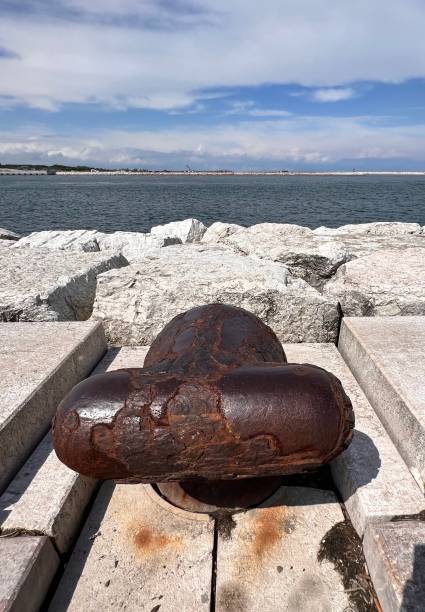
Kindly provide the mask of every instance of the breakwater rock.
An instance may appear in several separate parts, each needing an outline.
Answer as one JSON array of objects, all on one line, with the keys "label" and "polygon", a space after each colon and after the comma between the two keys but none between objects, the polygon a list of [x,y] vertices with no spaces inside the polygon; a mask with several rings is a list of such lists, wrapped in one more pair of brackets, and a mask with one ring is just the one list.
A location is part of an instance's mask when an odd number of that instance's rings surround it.
[{"label": "breakwater rock", "polygon": [[143,261],[119,270],[115,269],[99,276],[93,318],[104,321],[107,335],[112,343],[133,344],[150,344],[163,327],[164,323],[183,311],[198,305],[218,302],[242,307],[258,316],[273,329],[281,339],[290,342],[325,342],[335,340],[338,324],[337,302],[333,297],[329,299],[324,297],[304,281],[291,275],[287,267],[277,262],[248,258],[217,246],[199,245],[187,245],[186,247],[172,246],[147,256]]},{"label": "breakwater rock", "polygon": [[149,343],[163,325],[176,314],[191,307],[215,301],[243,307],[255,313],[278,332],[282,340],[290,342],[335,340],[341,314],[363,316],[384,315],[425,314],[425,230],[419,224],[382,222],[313,229],[291,224],[262,223],[247,228],[236,224],[217,222],[207,228],[195,218],[153,227],[149,233],[133,232],[104,233],[93,229],[35,232],[22,238],[6,230],[0,230],[1,287],[0,292],[0,320],[72,320],[93,317],[104,322],[110,341],[123,344]]},{"label": "breakwater rock", "polygon": [[90,318],[95,294],[98,275],[112,268],[127,265],[127,261],[120,255],[112,253],[105,254],[67,253],[52,250],[47,254],[45,250],[36,248],[25,250],[0,247],[0,322],[33,321],[60,321],[83,320]]},{"label": "breakwater rock", "polygon": [[0,240],[16,241],[20,239],[21,237],[20,235],[14,232],[1,228],[0,229]]}]

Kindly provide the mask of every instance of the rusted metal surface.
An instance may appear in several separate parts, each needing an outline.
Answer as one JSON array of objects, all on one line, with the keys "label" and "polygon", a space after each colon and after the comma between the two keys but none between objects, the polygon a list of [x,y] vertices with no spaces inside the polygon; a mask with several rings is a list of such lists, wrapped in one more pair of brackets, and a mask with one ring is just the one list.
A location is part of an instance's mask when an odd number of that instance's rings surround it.
[{"label": "rusted metal surface", "polygon": [[214,480],[289,474],[315,469],[340,453],[351,441],[354,418],[351,403],[337,378],[325,370],[311,365],[287,364],[282,346],[271,329],[247,311],[226,305],[214,304],[192,309],[174,318],[157,337],[147,354],[144,368],[121,370],[92,377],[77,385],[59,406],[54,425],[54,441],[57,454],[64,463],[80,473],[100,479],[114,479],[127,482],[151,482],[180,481],[201,478]]},{"label": "rusted metal surface", "polygon": [[187,511],[211,514],[224,509],[234,511],[250,508],[263,502],[276,492],[282,483],[282,477],[274,476],[270,477],[246,478],[236,480],[213,480],[197,479],[181,482],[162,482],[157,485],[159,491],[163,497],[174,505]]}]

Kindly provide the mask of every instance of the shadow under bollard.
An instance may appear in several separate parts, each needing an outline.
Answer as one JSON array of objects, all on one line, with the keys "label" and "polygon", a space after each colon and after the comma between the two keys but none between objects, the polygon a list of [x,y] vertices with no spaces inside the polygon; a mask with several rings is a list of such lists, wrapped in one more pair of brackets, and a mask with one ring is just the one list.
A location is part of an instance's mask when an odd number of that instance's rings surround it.
[{"label": "shadow under bollard", "polygon": [[411,578],[406,581],[403,593],[402,603],[400,609],[401,612],[423,612],[425,609],[425,544],[419,544],[414,547],[413,569]]},{"label": "shadow under bollard", "polygon": [[[64,572],[56,584],[56,588],[51,602],[48,608],[48,612],[61,612],[67,610],[84,568],[94,541],[100,534],[99,529],[116,485],[111,481],[106,481],[101,487],[97,495],[87,520],[83,527],[72,554],[70,560],[66,566]],[[49,602],[45,602],[46,610]]]}]

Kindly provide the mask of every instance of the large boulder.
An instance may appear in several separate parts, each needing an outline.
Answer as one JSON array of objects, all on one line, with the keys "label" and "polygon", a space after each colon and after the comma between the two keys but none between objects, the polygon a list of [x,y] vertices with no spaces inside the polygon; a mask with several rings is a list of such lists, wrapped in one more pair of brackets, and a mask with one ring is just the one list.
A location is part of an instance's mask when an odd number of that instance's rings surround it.
[{"label": "large boulder", "polygon": [[97,275],[112,268],[127,265],[125,258],[119,254],[83,253],[33,248],[29,249],[13,249],[9,247],[0,247],[0,321],[51,321],[84,320],[90,317],[95,294]]},{"label": "large boulder", "polygon": [[63,250],[72,250],[86,252],[98,252],[100,249],[96,238],[99,233],[95,230],[46,230],[44,231],[32,232],[15,243],[14,248],[45,248]]},{"label": "large boulder", "polygon": [[244,227],[236,224],[225,223],[221,222],[216,222],[208,227],[201,240],[202,243],[217,243],[227,238],[236,232],[245,229]]},{"label": "large boulder", "polygon": [[345,248],[349,255],[349,260],[369,255],[375,252],[385,250],[404,250],[408,248],[425,248],[425,237],[417,234],[393,235],[388,236],[368,234],[343,234],[332,236],[323,236],[318,238],[325,239],[331,239],[339,242]]},{"label": "large boulder", "polygon": [[107,334],[112,343],[125,344],[150,344],[165,324],[177,314],[195,306],[217,302],[243,307],[257,315],[274,329],[281,339],[288,342],[326,342],[335,340],[339,319],[335,300],[325,298],[301,279],[294,278],[285,266],[279,263],[251,258],[235,254],[216,246],[204,245],[182,245],[160,250],[139,262],[121,270],[112,270],[99,276],[92,318],[104,321]]},{"label": "large boulder", "polygon": [[351,316],[425,315],[425,248],[407,248],[400,250],[381,250],[370,255],[353,260],[339,268],[335,276],[328,282],[323,291],[323,295],[329,298],[338,300],[344,315]]},{"label": "large boulder", "polygon": [[310,229],[299,226],[280,224],[258,224],[234,233],[224,240],[225,245],[231,245],[237,252],[282,263],[286,265],[294,276],[301,278],[316,288],[320,288],[335,273],[339,266],[351,258],[348,251],[341,242],[332,238],[315,236]]},{"label": "large boulder", "polygon": [[56,250],[67,250],[87,252],[114,251],[121,254],[130,262],[137,261],[144,257],[147,253],[159,248],[173,244],[182,243],[178,237],[162,237],[144,233],[119,231],[111,233],[105,233],[94,230],[51,230],[34,232],[16,242],[13,248],[46,248]]},{"label": "large boulder", "polygon": [[108,234],[97,232],[97,242],[101,251],[108,250],[112,250],[121,253],[130,263],[138,261],[144,258],[147,254],[160,248],[174,244],[181,244],[181,240],[176,236],[163,236],[134,232],[117,231],[113,233]]},{"label": "large boulder", "polygon": [[183,243],[189,243],[200,242],[207,228],[201,221],[193,218],[191,218],[181,221],[177,221],[162,225],[152,227],[150,233],[154,236],[162,238],[178,238]]},{"label": "large boulder", "polygon": [[373,223],[351,224],[341,226],[337,228],[330,228],[323,226],[317,228],[313,230],[315,234],[332,236],[344,234],[369,235],[378,236],[400,236],[420,234],[421,228],[419,224],[415,223],[393,222],[371,222]]},{"label": "large boulder", "polygon": [[20,239],[21,237],[19,234],[3,228],[0,228],[0,240],[6,240],[15,241]]}]

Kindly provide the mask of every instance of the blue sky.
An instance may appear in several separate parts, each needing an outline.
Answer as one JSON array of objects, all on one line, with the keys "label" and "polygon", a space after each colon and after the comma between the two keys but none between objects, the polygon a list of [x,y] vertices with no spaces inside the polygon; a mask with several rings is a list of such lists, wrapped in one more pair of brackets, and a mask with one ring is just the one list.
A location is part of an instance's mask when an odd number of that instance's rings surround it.
[{"label": "blue sky", "polygon": [[0,0],[0,162],[79,163],[112,167],[182,168],[277,169],[425,169],[425,2],[421,0],[269,0],[262,3],[251,0],[20,0]]}]

